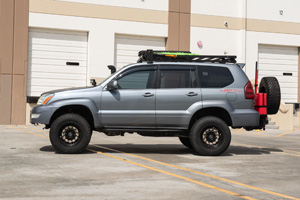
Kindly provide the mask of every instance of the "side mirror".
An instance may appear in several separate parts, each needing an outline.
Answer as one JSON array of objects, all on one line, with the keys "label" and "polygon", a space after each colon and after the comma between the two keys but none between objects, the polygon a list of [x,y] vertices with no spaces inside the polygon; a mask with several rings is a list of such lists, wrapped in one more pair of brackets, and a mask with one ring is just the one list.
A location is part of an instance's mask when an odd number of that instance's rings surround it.
[{"label": "side mirror", "polygon": [[111,91],[114,90],[118,89],[118,87],[117,80],[114,79],[110,81],[107,85],[107,90]]}]

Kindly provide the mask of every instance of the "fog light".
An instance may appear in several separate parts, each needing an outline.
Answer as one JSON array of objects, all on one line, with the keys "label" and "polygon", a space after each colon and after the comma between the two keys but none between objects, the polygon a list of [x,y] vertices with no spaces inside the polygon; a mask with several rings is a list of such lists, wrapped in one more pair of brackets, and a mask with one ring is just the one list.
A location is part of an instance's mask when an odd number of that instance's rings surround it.
[{"label": "fog light", "polygon": [[39,118],[40,114],[33,114],[32,113],[31,118],[36,119],[34,118]]}]

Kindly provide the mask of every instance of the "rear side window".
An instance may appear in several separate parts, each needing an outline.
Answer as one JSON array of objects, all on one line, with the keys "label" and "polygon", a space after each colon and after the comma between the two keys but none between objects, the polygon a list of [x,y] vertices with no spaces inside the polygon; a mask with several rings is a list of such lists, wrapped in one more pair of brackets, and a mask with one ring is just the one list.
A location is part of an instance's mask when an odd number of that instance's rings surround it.
[{"label": "rear side window", "polygon": [[161,70],[160,73],[160,83],[159,87],[162,88],[186,88],[197,87],[197,81],[195,75],[195,70],[183,70],[174,69],[170,70]]},{"label": "rear side window", "polygon": [[234,82],[234,79],[229,69],[224,67],[204,66],[198,66],[198,71],[199,75],[200,85],[202,88],[220,88],[225,87],[229,85]]}]

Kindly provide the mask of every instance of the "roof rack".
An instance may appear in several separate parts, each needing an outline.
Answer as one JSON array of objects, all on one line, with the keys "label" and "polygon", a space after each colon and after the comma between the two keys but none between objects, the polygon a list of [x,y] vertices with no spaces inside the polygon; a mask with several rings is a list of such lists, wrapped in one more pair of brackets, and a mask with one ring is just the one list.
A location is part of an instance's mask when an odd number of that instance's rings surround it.
[{"label": "roof rack", "polygon": [[139,58],[137,62],[139,63],[145,61],[149,63],[153,63],[154,61],[163,62],[200,62],[221,63],[226,63],[235,64],[236,62],[236,56],[216,55],[202,55],[194,54],[188,51],[154,51],[151,49],[147,49],[149,50],[144,50],[139,52],[138,54]]}]

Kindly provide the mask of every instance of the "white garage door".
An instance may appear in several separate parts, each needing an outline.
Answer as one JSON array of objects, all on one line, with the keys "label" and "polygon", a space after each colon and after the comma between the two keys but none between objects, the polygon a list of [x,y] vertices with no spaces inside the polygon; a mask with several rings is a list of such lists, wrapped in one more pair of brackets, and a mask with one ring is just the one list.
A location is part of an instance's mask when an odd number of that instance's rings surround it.
[{"label": "white garage door", "polygon": [[281,89],[281,100],[286,103],[298,103],[298,67],[299,63],[298,61],[299,57],[298,52],[298,47],[275,46],[263,45],[259,45],[259,51],[258,55],[259,59],[259,77],[261,78],[265,76],[274,76],[278,79]]},{"label": "white garage door", "polygon": [[157,37],[132,36],[126,35],[117,35],[115,39],[115,65],[118,69],[124,66],[132,63],[136,63],[138,59],[138,52],[141,50],[153,49],[154,50],[165,50],[165,38]]},{"label": "white garage door", "polygon": [[28,67],[27,96],[39,96],[44,92],[51,90],[65,88],[85,86],[87,85],[87,32],[77,32],[31,28],[29,31],[28,58]]}]

